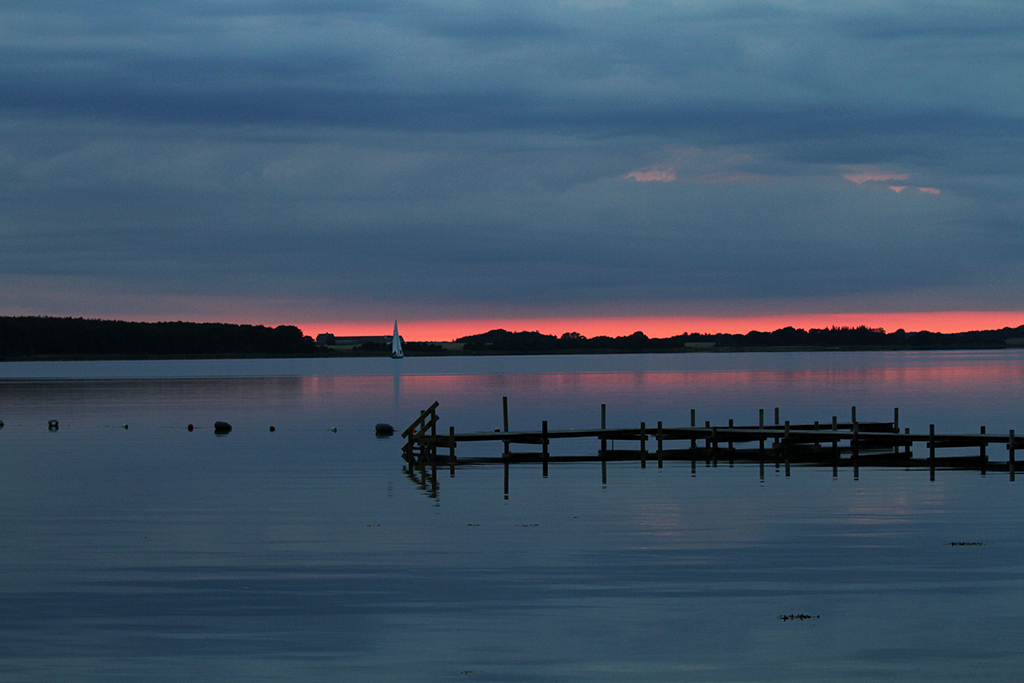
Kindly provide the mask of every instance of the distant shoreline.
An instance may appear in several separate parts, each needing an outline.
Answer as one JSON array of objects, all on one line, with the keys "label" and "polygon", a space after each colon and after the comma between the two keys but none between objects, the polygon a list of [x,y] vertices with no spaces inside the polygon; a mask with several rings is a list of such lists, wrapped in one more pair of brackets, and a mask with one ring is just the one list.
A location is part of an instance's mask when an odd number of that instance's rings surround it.
[{"label": "distant shoreline", "polygon": [[[270,327],[217,323],[163,322],[153,323],[42,317],[0,317],[0,362],[53,361],[251,359],[262,358],[348,358],[386,356],[390,354],[390,335],[383,335],[352,346],[338,346],[315,341],[293,326]],[[607,355],[629,353],[720,353],[769,352],[944,350],[971,350],[1024,348],[1024,325],[1019,327],[958,333],[906,332],[902,329],[890,333],[868,327],[815,329],[805,330],[788,327],[770,332],[752,331],[746,334],[685,334],[667,338],[649,338],[640,331],[628,336],[588,338],[570,331],[559,337],[533,332],[514,332],[498,329],[448,342],[403,342],[406,356]]]}]

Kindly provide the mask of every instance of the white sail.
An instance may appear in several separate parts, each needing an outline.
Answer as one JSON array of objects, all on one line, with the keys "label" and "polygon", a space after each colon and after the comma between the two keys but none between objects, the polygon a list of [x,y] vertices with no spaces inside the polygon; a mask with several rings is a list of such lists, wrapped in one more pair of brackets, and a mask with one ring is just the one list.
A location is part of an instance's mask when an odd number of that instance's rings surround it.
[{"label": "white sail", "polygon": [[397,319],[394,326],[394,331],[392,341],[392,346],[391,357],[398,359],[405,357],[402,350],[401,340],[398,332]]}]

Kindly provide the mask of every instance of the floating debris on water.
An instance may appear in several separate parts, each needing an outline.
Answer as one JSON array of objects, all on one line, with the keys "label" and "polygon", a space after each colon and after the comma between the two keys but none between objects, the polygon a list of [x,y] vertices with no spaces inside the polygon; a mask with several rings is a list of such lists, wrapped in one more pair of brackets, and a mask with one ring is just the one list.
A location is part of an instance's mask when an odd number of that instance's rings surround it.
[{"label": "floating debris on water", "polygon": [[986,544],[983,542],[951,542],[947,545],[954,546],[983,546]]},{"label": "floating debris on water", "polygon": [[377,436],[391,436],[395,433],[395,428],[391,425],[386,423],[377,423],[375,426],[375,431]]},{"label": "floating debris on water", "polygon": [[214,430],[215,434],[226,434],[232,431],[232,427],[229,423],[222,421],[216,421],[214,424]]},{"label": "floating debris on water", "polygon": [[797,620],[820,619],[820,615],[794,614],[790,614],[788,615],[779,615],[778,619],[785,621],[792,620]]},{"label": "floating debris on water", "polygon": [[59,428],[59,424],[58,420],[54,419],[50,419],[48,422],[48,429],[51,431],[57,431]]}]

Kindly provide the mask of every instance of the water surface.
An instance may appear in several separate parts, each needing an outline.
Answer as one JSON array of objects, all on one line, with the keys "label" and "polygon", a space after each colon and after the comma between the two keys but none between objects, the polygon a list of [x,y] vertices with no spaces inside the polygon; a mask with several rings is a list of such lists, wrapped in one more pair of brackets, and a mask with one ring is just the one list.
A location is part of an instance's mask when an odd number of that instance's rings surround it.
[{"label": "water surface", "polygon": [[[687,355],[0,364],[0,667],[4,681],[524,681],[1007,680],[1024,658],[1024,556],[1021,529],[1021,485],[1002,473],[902,471],[861,468],[857,480],[849,470],[793,468],[789,476],[769,465],[762,481],[757,466],[690,467],[689,461],[642,469],[635,463],[610,463],[604,485],[598,463],[552,465],[546,479],[537,465],[513,466],[507,498],[500,466],[443,471],[436,492],[406,474],[396,439],[376,439],[372,425],[383,420],[402,427],[437,399],[444,424],[467,430],[501,427],[501,396],[509,396],[512,429],[596,426],[605,402],[610,425],[687,424],[692,407],[700,420],[756,422],[759,408],[794,421],[845,419],[854,404],[861,420],[890,419],[896,406],[905,427],[956,431],[1024,429],[1024,355],[1016,351],[948,353],[691,354]],[[227,420],[236,427],[228,436],[213,435],[213,420]],[[597,446],[581,442],[553,447],[583,451]]]}]

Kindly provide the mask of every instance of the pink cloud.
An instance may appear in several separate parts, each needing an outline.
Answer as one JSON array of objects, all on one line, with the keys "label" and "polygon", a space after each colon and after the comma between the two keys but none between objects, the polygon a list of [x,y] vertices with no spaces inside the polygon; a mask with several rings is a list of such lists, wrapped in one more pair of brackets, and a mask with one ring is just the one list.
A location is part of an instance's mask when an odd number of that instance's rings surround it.
[{"label": "pink cloud", "polygon": [[656,167],[645,171],[634,171],[625,175],[624,178],[632,178],[639,182],[671,182],[676,180],[675,168],[671,167]]},{"label": "pink cloud", "polygon": [[859,185],[865,182],[872,181],[878,181],[882,182],[894,180],[907,180],[910,174],[902,174],[866,171],[860,172],[854,172],[843,174],[843,178]]},{"label": "pink cloud", "polygon": [[888,187],[893,191],[897,193],[899,193],[903,191],[903,190],[907,188],[907,186],[903,186],[891,185]]},{"label": "pink cloud", "polygon": [[927,194],[938,195],[942,193],[939,189],[930,187],[918,187],[919,192]]}]

